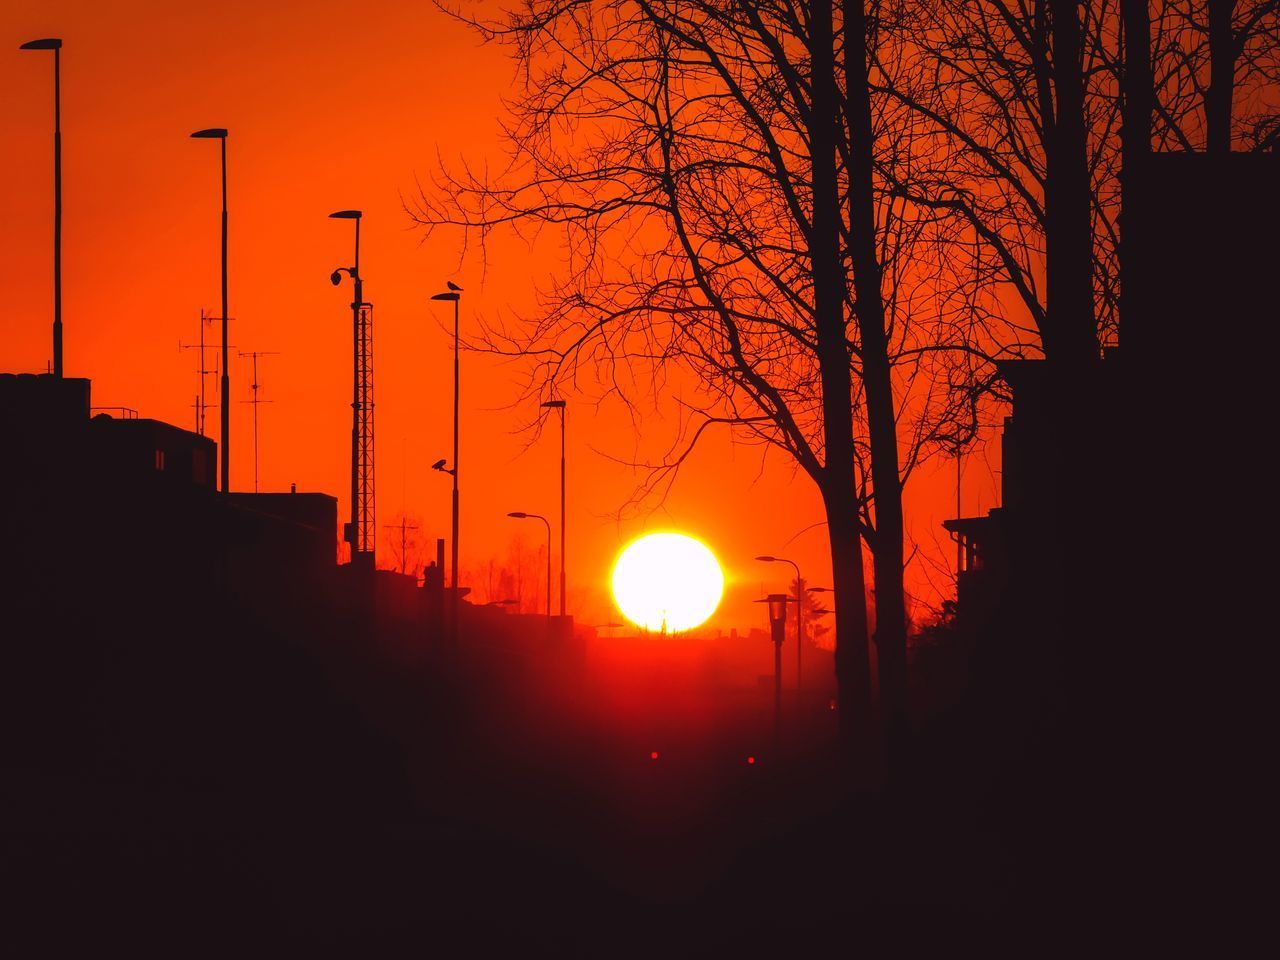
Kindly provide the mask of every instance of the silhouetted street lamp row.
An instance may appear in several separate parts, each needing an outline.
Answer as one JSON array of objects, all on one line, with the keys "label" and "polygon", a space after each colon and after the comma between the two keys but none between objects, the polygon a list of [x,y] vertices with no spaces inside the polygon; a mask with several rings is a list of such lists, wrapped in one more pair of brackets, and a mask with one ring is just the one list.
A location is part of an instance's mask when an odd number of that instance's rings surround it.
[{"label": "silhouetted street lamp row", "polygon": [[[230,488],[230,420],[228,244],[227,128],[204,128],[189,135],[194,139],[217,139],[220,149],[221,210],[220,227],[221,279],[221,345],[220,456],[219,489],[226,494]],[[53,51],[54,59],[54,264],[53,376],[63,377],[63,341],[61,263],[62,220],[61,51],[64,42],[56,37],[23,42],[19,49]],[[456,638],[459,588],[460,485],[459,481],[460,341],[459,332],[461,287],[449,280],[445,291],[434,295],[430,299],[454,303],[453,453],[451,467],[440,459],[431,468],[452,476],[451,629]],[[566,477],[565,464],[566,402],[560,398],[544,402],[541,407],[560,411],[561,441],[560,474],[560,615],[566,613]],[[333,213],[330,218],[355,220],[355,257],[353,266],[337,268],[329,277],[335,286],[341,282],[342,274],[347,273],[356,285],[352,306],[357,332],[357,355],[361,307],[365,306],[359,260],[361,210],[344,210]],[[362,403],[359,391],[360,372],[357,368],[354,400],[352,519],[353,538],[359,521],[356,457],[357,432]],[[548,565],[550,561],[550,522],[538,517],[548,524]],[[548,577],[548,617],[550,613],[550,581]],[[511,514],[522,517],[536,517],[540,515]]]}]

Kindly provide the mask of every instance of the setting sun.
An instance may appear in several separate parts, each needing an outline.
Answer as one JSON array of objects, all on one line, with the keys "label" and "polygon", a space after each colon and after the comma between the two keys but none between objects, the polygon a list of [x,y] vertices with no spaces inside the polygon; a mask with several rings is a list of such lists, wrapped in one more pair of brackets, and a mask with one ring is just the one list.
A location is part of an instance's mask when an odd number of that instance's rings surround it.
[{"label": "setting sun", "polygon": [[650,631],[675,632],[691,629],[705,622],[716,610],[723,592],[724,578],[716,558],[706,546],[694,538],[679,533],[656,533],[642,536],[622,551],[613,569],[612,590],[619,609],[629,620]]}]

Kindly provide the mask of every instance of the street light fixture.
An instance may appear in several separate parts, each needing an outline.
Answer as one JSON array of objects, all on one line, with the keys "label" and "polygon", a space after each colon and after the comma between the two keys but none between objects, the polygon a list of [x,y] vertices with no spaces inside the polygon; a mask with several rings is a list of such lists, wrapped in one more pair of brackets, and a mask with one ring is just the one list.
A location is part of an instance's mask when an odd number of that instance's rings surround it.
[{"label": "street light fixture", "polygon": [[53,372],[56,379],[63,376],[61,269],[62,199],[60,105],[60,53],[63,42],[60,38],[44,38],[20,44],[19,50],[52,50],[54,55],[54,208],[54,288],[53,357]]},{"label": "street light fixture", "polygon": [[561,439],[560,474],[560,539],[561,551],[560,556],[559,613],[562,618],[566,615],[566,583],[565,562],[566,540],[566,461],[565,457],[566,417],[567,412],[566,403],[562,398],[543,402],[540,407],[550,409],[558,409],[560,413]]},{"label": "street light fixture", "polygon": [[767,555],[761,555],[754,559],[763,562],[780,562],[790,564],[794,569],[796,574],[795,591],[795,600],[797,608],[797,674],[796,681],[798,698],[801,690],[803,635],[803,611],[802,578],[800,569],[794,561],[784,558]]},{"label": "street light fixture", "polygon": [[452,586],[451,606],[452,612],[451,630],[455,641],[458,635],[458,612],[459,516],[459,408],[460,386],[459,341],[459,319],[461,287],[450,281],[446,281],[447,292],[432,295],[430,299],[434,301],[452,301],[454,308],[454,356],[453,411],[453,469],[445,470],[442,463],[434,468],[451,474],[453,480],[452,497],[451,582]]},{"label": "street light fixture", "polygon": [[220,437],[219,441],[221,490],[225,495],[229,490],[229,398],[230,394],[228,348],[228,221],[227,198],[227,143],[228,131],[224,128],[207,128],[194,132],[189,136],[194,139],[216,139],[220,141],[222,206],[221,215],[221,355]]},{"label": "street light fixture", "polygon": [[546,517],[541,515],[517,511],[508,513],[507,517],[518,519],[537,519],[542,521],[546,527],[547,531],[547,590],[546,605],[548,624],[550,624],[551,614],[551,548],[552,544],[550,524]]},{"label": "street light fixture", "polygon": [[775,648],[775,738],[780,733],[782,689],[781,678],[781,651],[785,636],[786,606],[790,598],[785,594],[769,594],[764,599],[755,601],[767,604],[768,613],[771,630],[771,638]]},{"label": "street light fixture", "polygon": [[346,209],[330,213],[328,218],[355,221],[353,266],[334,269],[329,278],[334,287],[340,285],[344,272],[353,280],[354,293],[351,305],[353,321],[353,384],[351,448],[351,521],[349,531],[352,569],[361,568],[371,573],[375,568],[374,482],[373,389],[371,358],[371,305],[364,301],[359,257],[362,210]]}]

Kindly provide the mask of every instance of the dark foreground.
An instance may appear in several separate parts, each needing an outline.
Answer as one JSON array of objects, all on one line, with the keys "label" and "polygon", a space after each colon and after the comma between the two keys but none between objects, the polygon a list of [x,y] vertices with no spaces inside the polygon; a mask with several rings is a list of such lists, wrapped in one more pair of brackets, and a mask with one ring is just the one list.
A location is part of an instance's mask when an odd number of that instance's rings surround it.
[{"label": "dark foreground", "polygon": [[463,655],[405,637],[352,646],[344,628],[305,639],[247,629],[229,641],[215,629],[183,646],[161,633],[29,651],[7,681],[2,841],[9,937],[49,947],[125,945],[178,955],[328,948],[351,954],[398,945],[468,954],[642,955],[756,955],[822,948],[845,956],[883,936],[897,943],[944,940],[974,931],[1021,931],[1046,944],[1141,916],[1158,889],[1132,872],[1147,851],[1128,793],[1079,777],[1084,739],[1011,727],[960,702],[926,704],[893,782],[878,789],[850,787],[830,697],[820,681],[802,703],[788,690],[784,738],[774,744],[769,688],[740,681],[753,667],[674,647],[662,652],[608,640],[566,650],[475,644]]}]

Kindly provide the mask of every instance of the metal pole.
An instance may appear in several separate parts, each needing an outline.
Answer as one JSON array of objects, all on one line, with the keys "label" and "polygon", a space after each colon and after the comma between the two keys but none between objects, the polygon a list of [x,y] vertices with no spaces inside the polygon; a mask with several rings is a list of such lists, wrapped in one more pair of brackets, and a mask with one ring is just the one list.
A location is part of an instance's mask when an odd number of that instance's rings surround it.
[{"label": "metal pole", "polygon": [[798,566],[796,566],[796,583],[797,619],[797,675],[796,679],[797,689],[797,698],[799,698],[801,689],[802,669],[803,629],[803,605],[804,599],[803,595],[802,578]]},{"label": "metal pole", "polygon": [[362,566],[365,558],[361,552],[361,522],[363,516],[360,503],[360,466],[361,462],[360,429],[362,416],[361,379],[362,367],[361,363],[360,312],[363,301],[363,289],[359,266],[361,217],[356,217],[355,222],[355,237],[353,271],[354,300],[352,305],[353,315],[353,416],[352,440],[353,448],[352,473],[352,562],[354,571],[358,558]]},{"label": "metal pole", "polygon": [[44,38],[26,42],[19,46],[19,50],[52,50],[54,54],[54,105],[55,109],[54,154],[55,206],[54,215],[54,311],[53,334],[53,375],[58,378],[63,377],[61,261],[62,209],[61,170],[60,79],[60,52],[63,40],[57,38]]},{"label": "metal pole", "polygon": [[55,208],[54,241],[54,323],[53,327],[54,373],[55,378],[63,378],[63,340],[61,262],[62,232],[62,157],[60,121],[60,47],[54,49],[55,71],[55,130],[54,134]]},{"label": "metal pole", "polygon": [[259,492],[259,451],[258,428],[258,404],[256,395],[258,390],[258,371],[257,367],[258,353],[254,352],[252,356],[253,374],[252,393],[253,401],[254,472],[254,490],[255,494]]},{"label": "metal pole", "polygon": [[[957,444],[956,453],[956,516],[958,521],[961,517],[961,472],[962,468],[961,447]],[[956,538],[956,575],[958,583],[963,567],[963,539],[958,532]]]},{"label": "metal pole", "polygon": [[566,477],[565,442],[567,407],[561,406],[561,415],[562,439],[560,465],[561,478],[560,529],[561,548],[560,563],[560,590],[559,613],[562,618],[566,615],[566,563],[565,559],[566,545]]},{"label": "metal pole", "polygon": [[[350,564],[353,572],[357,569],[360,543],[359,530],[359,421],[360,417],[359,404],[360,393],[359,384],[360,379],[359,302],[361,298],[361,291],[358,276],[358,263],[353,267],[355,291],[352,305],[353,317],[353,396],[352,407],[353,415],[351,433],[351,479]],[[356,249],[358,254],[359,219],[356,223],[357,244]]]},{"label": "metal pole", "polygon": [[455,299],[454,360],[453,432],[452,542],[451,571],[452,593],[451,601],[452,615],[452,633],[455,640],[458,636],[459,599],[458,594],[459,583],[458,576],[459,552],[459,510],[460,506],[459,485],[459,398],[460,394],[459,329],[459,299]]},{"label": "metal pole", "polygon": [[797,676],[796,680],[797,686],[797,699],[800,695],[803,636],[803,603],[802,578],[799,566],[793,561],[777,558],[793,566],[796,575],[795,596],[797,607]]},{"label": "metal pole", "polygon": [[202,307],[200,320],[199,363],[200,391],[198,399],[197,431],[201,436],[205,435],[204,425],[205,411],[205,379],[206,375],[204,365],[205,361],[204,316],[204,311]]},{"label": "metal pole", "polygon": [[546,518],[542,518],[547,530],[546,587],[546,607],[549,626],[552,614],[552,586],[551,573],[552,567],[551,563],[552,533],[550,523]]},{"label": "metal pole", "polygon": [[775,707],[774,718],[775,738],[780,735],[782,711],[782,641],[775,641]]},{"label": "metal pole", "polygon": [[221,150],[222,209],[221,218],[221,291],[222,313],[221,323],[222,341],[221,355],[222,363],[221,386],[221,428],[220,439],[221,461],[221,491],[226,494],[229,490],[229,396],[230,392],[228,342],[228,229],[226,136],[220,138]]}]

